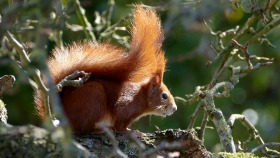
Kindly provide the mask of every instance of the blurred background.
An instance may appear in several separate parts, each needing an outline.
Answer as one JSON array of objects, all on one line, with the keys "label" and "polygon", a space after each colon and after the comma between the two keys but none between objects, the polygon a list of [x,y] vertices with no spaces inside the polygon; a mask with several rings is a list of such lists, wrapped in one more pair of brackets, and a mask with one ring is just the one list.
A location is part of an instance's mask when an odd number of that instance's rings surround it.
[{"label": "blurred background", "polygon": [[[211,80],[215,71],[219,64],[221,59],[209,65],[208,62],[213,60],[215,56],[215,52],[210,48],[210,42],[215,42],[216,38],[210,34],[210,29],[203,23],[206,22],[213,31],[225,31],[236,27],[237,25],[242,26],[252,14],[250,11],[244,12],[244,8],[237,8],[234,4],[229,1],[223,0],[203,1],[193,0],[184,0],[169,1],[161,0],[155,1],[145,0],[141,1],[123,0],[115,0],[115,4],[113,8],[111,25],[117,22],[124,17],[126,19],[117,26],[121,27],[114,34],[104,35],[99,42],[109,42],[124,47],[128,46],[129,31],[123,29],[124,26],[129,28],[131,25],[131,18],[126,16],[131,15],[132,4],[142,3],[151,6],[157,6],[165,34],[165,40],[163,45],[163,49],[166,53],[168,59],[167,70],[164,77],[164,81],[170,89],[174,96],[178,96],[183,97],[187,94],[193,93],[196,86],[200,86],[207,85]],[[279,62],[280,56],[280,29],[277,27],[269,32],[266,36],[275,47],[271,47],[265,42],[262,44],[258,43],[252,44],[249,48],[250,54],[274,58],[274,64],[268,67],[264,67],[257,71],[253,71],[241,79],[232,92],[230,98],[215,99],[216,107],[221,109],[227,120],[231,114],[246,114],[259,131],[265,142],[279,142],[280,140],[280,66]],[[45,56],[49,55],[55,46],[55,41],[51,38],[52,31],[56,30],[55,26],[48,25],[48,17],[53,16],[51,12],[59,10],[56,7],[60,6],[59,1],[49,1],[37,0],[25,1],[15,0],[13,1],[5,0],[0,3],[1,17],[0,15],[1,29],[0,36],[3,40],[4,30],[8,29],[17,34],[20,41],[25,44],[33,63],[32,67],[39,67],[42,61],[38,61],[38,52],[33,49],[37,39],[43,38],[35,35],[32,29],[38,31],[39,27],[46,28],[39,31],[46,31],[49,38],[45,43],[41,49],[45,50]],[[28,82],[27,73],[17,67],[17,63],[10,59],[7,54],[0,53],[0,76],[7,74],[14,75],[17,79],[13,89],[10,90],[1,98],[6,105],[8,112],[8,122],[13,125],[20,125],[31,124],[40,125],[40,121],[37,116],[34,108],[33,97],[34,92]],[[186,129],[190,120],[190,116],[195,110],[197,103],[190,105],[186,105],[177,102],[178,110],[171,116],[164,118],[156,116],[147,116],[141,119],[132,125],[131,129],[137,129],[143,132],[153,132],[159,129],[162,130],[172,128],[176,128]],[[65,46],[75,41],[82,41],[86,38],[83,31],[73,31],[80,23],[73,4],[68,2],[66,11],[63,15],[62,22],[58,24],[63,32],[62,37]],[[87,17],[89,21],[95,29],[97,38],[106,27],[102,25],[102,19],[97,19],[102,16],[102,12],[106,12],[113,1],[95,0],[80,0],[81,6],[85,9]],[[215,129],[207,128],[205,134],[205,144],[208,150],[213,151],[219,146],[219,139]],[[233,129],[234,141],[245,141],[249,136],[247,130],[237,121]],[[33,22],[32,19],[39,19],[40,24],[32,24],[37,27],[31,28],[19,29]],[[195,126],[200,126],[201,121],[204,113],[200,111]],[[224,75],[219,81],[228,81],[228,75]],[[224,42],[225,46],[230,43],[230,36]],[[255,27],[259,27],[263,24],[259,22]],[[214,127],[210,120],[208,126]],[[252,143],[251,146],[254,147],[258,144]],[[16,8],[18,12],[12,12]]]}]

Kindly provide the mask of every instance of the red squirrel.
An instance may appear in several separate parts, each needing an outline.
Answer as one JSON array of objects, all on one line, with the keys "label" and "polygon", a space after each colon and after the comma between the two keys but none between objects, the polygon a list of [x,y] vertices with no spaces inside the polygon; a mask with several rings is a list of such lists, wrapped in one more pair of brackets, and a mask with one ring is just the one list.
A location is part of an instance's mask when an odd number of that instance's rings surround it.
[{"label": "red squirrel", "polygon": [[[136,5],[133,11],[133,15],[134,19],[131,33],[132,37],[130,52],[125,54],[125,50],[109,44],[83,43],[75,43],[65,48],[55,49],[52,55],[48,60],[48,65],[52,78],[56,84],[61,81],[64,77],[71,74],[77,70],[91,73],[89,80],[84,83],[83,86],[77,88],[73,87],[64,87],[60,95],[65,113],[69,120],[74,133],[79,134],[93,133],[99,131],[101,126],[106,126],[116,132],[125,132],[133,122],[143,116],[152,114],[162,116],[170,115],[178,109],[171,93],[163,82],[163,75],[165,70],[166,60],[163,50],[161,48],[164,37],[159,17],[153,10],[144,8],[140,5]],[[41,118],[45,118],[46,114],[42,96],[38,91],[35,97],[35,101],[38,113]]]}]

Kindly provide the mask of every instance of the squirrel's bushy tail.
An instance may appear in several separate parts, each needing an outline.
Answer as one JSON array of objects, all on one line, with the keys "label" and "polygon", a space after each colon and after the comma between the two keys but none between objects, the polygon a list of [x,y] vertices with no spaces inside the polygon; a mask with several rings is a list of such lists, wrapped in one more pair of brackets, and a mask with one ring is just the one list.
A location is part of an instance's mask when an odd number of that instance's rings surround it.
[{"label": "squirrel's bushy tail", "polygon": [[[70,46],[64,49],[56,49],[48,61],[48,66],[52,77],[55,83],[57,83],[62,80],[65,76],[69,75],[76,71],[83,71],[92,73],[93,76],[108,77],[118,79],[126,78],[121,72],[120,70],[126,65],[123,62],[127,55],[126,55],[122,49],[106,44],[81,43],[75,43]],[[123,74],[127,72],[123,71]],[[130,70],[125,70],[128,71]]]},{"label": "squirrel's bushy tail", "polygon": [[161,25],[159,17],[156,14],[154,10],[150,9],[146,9],[141,5],[136,5],[133,13],[134,17],[134,20],[132,32],[132,37],[130,54],[134,54],[136,58],[141,58],[137,59],[138,63],[137,68],[133,74],[132,72],[132,80],[140,80],[148,76],[152,77],[155,75],[159,76],[162,80],[164,69],[165,71],[165,66],[166,60],[164,56],[164,52],[161,49],[162,43],[164,39],[163,32],[161,28]]},{"label": "squirrel's bushy tail", "polygon": [[48,62],[48,64],[50,71],[55,83],[57,83],[66,76],[77,70],[91,72],[93,76],[109,77],[114,79],[136,81],[140,81],[144,78],[149,77],[156,74],[162,77],[165,66],[165,60],[163,51],[161,49],[163,38],[160,21],[155,12],[155,11],[149,9],[145,9],[140,5],[136,5],[133,13],[134,17],[134,21],[132,31],[132,39],[130,52],[128,54],[123,51],[125,50],[106,44],[96,44],[88,43],[84,44],[78,43],[72,45],[64,49],[56,49],[53,53]]}]

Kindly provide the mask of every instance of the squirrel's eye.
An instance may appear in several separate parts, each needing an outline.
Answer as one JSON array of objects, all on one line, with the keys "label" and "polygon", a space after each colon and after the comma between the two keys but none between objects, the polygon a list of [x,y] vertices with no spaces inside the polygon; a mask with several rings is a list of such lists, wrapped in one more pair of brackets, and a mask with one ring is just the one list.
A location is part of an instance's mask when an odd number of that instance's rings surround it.
[{"label": "squirrel's eye", "polygon": [[168,94],[164,92],[162,94],[162,99],[168,99]]}]

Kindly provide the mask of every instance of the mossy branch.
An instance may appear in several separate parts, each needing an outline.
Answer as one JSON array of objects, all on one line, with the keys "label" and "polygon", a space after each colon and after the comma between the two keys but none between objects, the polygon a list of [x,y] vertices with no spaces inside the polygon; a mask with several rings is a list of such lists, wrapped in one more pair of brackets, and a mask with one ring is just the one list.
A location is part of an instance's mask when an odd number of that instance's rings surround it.
[{"label": "mossy branch", "polygon": [[[262,57],[258,57],[248,52],[248,48],[252,43],[256,41],[274,28],[280,25],[279,17],[273,20],[271,18],[269,23],[265,23],[264,27],[255,32],[246,40],[244,45],[240,44],[238,41],[242,39],[257,22],[264,17],[260,17],[259,13],[252,14],[252,15],[242,27],[237,27],[224,31],[225,32],[219,31],[215,32],[206,24],[210,31],[212,35],[216,37],[216,45],[212,45],[212,47],[217,54],[216,58],[213,60],[215,61],[222,57],[220,64],[217,68],[211,80],[207,86],[197,86],[194,93],[190,95],[186,95],[187,99],[183,98],[176,98],[179,100],[186,103],[191,104],[198,102],[197,108],[194,112],[191,117],[191,121],[188,127],[189,128],[193,127],[198,112],[199,112],[202,106],[205,110],[204,115],[198,134],[203,141],[204,137],[204,132],[209,118],[212,120],[217,130],[224,151],[231,152],[235,152],[236,150],[233,141],[231,130],[228,126],[223,115],[222,111],[216,108],[214,100],[216,98],[220,98],[229,97],[231,91],[239,81],[239,79],[253,70],[257,70],[264,66],[268,66],[273,63],[273,59]],[[225,70],[230,70],[231,74],[229,81],[219,82],[221,76]],[[270,13],[272,9],[276,4],[279,0],[267,2],[265,12]],[[237,60],[244,61],[247,63],[247,66],[234,66],[233,62],[237,56]],[[234,35],[232,42],[225,46],[224,45],[223,40],[228,37],[229,34]],[[260,137],[257,137],[258,141],[261,145],[264,143]],[[222,88],[222,92],[218,90]],[[257,9],[254,10],[257,12]]]}]

